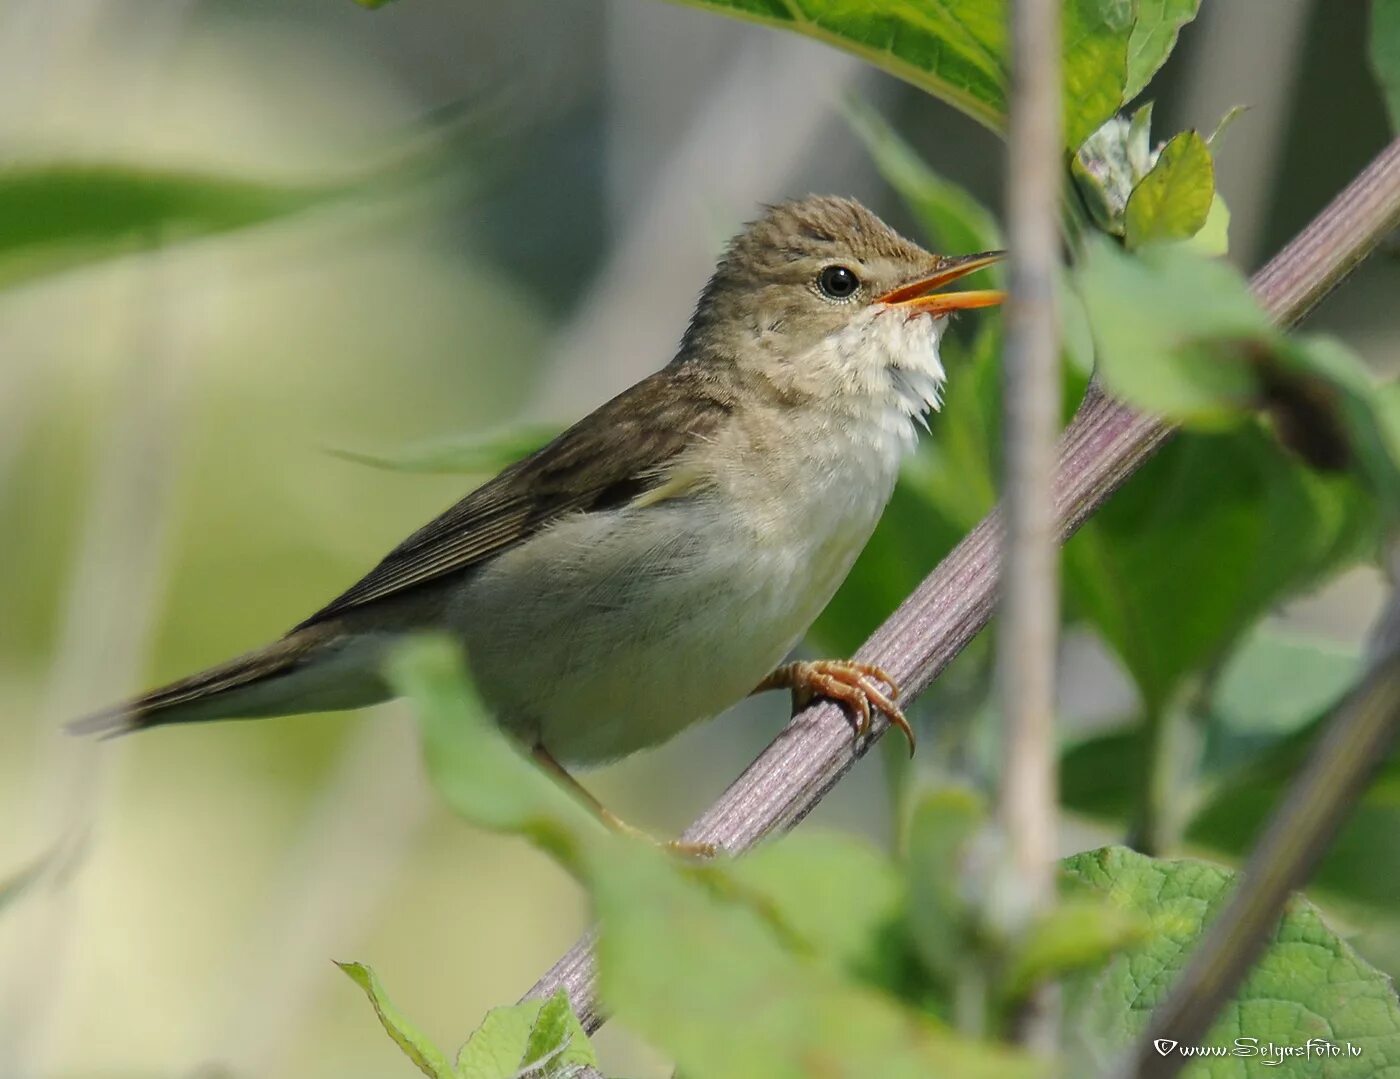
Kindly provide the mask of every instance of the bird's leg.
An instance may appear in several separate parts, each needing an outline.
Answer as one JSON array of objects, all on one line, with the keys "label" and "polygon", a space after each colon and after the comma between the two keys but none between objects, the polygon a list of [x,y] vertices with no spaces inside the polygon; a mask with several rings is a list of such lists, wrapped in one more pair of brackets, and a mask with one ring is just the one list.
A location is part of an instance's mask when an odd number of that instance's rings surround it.
[{"label": "bird's leg", "polygon": [[915,748],[915,735],[907,719],[893,700],[899,696],[899,689],[890,675],[878,666],[851,661],[836,660],[795,661],[777,668],[751,692],[757,693],[772,689],[787,688],[791,690],[794,713],[803,710],[816,696],[825,697],[843,705],[851,714],[857,737],[869,734],[873,708],[885,716],[891,725],[898,728],[908,740],[911,757]]},{"label": "bird's leg", "polygon": [[667,848],[676,853],[691,857],[712,857],[716,852],[715,845],[708,843],[698,843],[682,840],[660,841],[619,817],[605,806],[590,792],[542,745],[536,745],[532,751],[533,758],[551,775],[573,794],[609,829],[620,834],[642,839]]}]

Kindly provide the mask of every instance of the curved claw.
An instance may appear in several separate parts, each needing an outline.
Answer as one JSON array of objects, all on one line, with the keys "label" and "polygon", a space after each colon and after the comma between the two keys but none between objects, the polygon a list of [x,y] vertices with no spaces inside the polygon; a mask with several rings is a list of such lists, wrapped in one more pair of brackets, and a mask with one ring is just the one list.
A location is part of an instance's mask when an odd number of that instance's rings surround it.
[{"label": "curved claw", "polygon": [[[868,736],[872,728],[873,710],[877,710],[905,736],[912,756],[916,747],[915,735],[910,724],[894,700],[899,696],[898,686],[884,669],[872,664],[851,661],[826,660],[794,662],[779,668],[766,678],[755,691],[784,687],[792,689],[794,711],[802,710],[815,696],[822,696],[837,702],[849,710],[857,738]],[[889,689],[887,695],[877,683],[882,683]]]}]

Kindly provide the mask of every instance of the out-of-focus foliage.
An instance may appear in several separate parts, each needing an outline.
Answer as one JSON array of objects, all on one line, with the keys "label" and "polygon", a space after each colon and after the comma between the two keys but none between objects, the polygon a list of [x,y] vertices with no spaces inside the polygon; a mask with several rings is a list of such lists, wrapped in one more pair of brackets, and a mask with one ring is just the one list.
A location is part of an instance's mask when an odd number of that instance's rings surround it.
[{"label": "out-of-focus foliage", "polygon": [[1163,449],[1066,547],[1067,590],[1075,612],[1092,623],[1130,672],[1149,712],[1165,709],[1193,674],[1217,662],[1246,629],[1280,600],[1371,553],[1375,538],[1374,504],[1363,488],[1346,476],[1319,476],[1283,456],[1263,433],[1249,428],[1226,435],[1185,435]]},{"label": "out-of-focus foliage", "polygon": [[[517,832],[554,853],[589,889],[600,924],[598,956],[603,997],[616,1014],[696,1077],[808,1076],[814,1065],[838,1075],[920,1076],[943,1073],[999,1079],[1045,1073],[1046,1066],[955,1033],[944,1025],[949,1018],[988,1032],[1002,1031],[1032,985],[1046,977],[1067,979],[1066,1029],[1076,1058],[1101,1064],[1131,1041],[1230,888],[1231,873],[1197,863],[1154,860],[1116,847],[1083,853],[1066,861],[1066,899],[1056,910],[1016,933],[998,910],[1009,900],[1002,854],[980,798],[958,790],[934,794],[919,806],[907,849],[895,860],[857,842],[813,835],[779,842],[738,863],[681,861],[635,840],[601,832],[483,720],[453,647],[426,642],[404,651],[394,669],[423,723],[430,772],[453,806],[482,825]],[[1363,962],[1299,899],[1280,925],[1269,950],[1212,1036],[1213,1042],[1247,1036],[1287,1045],[1313,1034],[1363,1047],[1370,1068],[1400,1048],[1400,1007],[1386,978]],[[504,1010],[505,1044],[492,1058],[503,1066],[517,1060],[533,1016]],[[418,1047],[411,1054],[445,1068],[442,1056]],[[582,1050],[581,1031],[552,1041]],[[1367,1074],[1353,1057],[1336,1075]],[[506,774],[507,781],[486,781],[482,770]]]},{"label": "out-of-focus foliage", "polygon": [[[1330,711],[1359,675],[1362,657],[1323,643],[1256,630],[1233,652],[1191,717],[1202,733],[1193,788],[1185,793],[1186,819],[1181,823],[1184,840],[1194,848],[1235,859],[1247,853],[1264,822],[1314,748]],[[1393,761],[1385,763],[1320,864],[1313,883],[1331,897],[1385,912],[1393,905],[1395,866],[1400,858],[1400,768]],[[1061,780],[1065,804],[1076,811],[1108,821],[1121,821],[1132,814],[1139,791],[1145,749],[1138,728],[1127,727],[1100,734],[1072,745],[1062,758]]]},{"label": "out-of-focus foliage", "polygon": [[1371,0],[1372,19],[1370,49],[1371,62],[1387,105],[1393,130],[1400,132],[1400,0]]},{"label": "out-of-focus foliage", "polygon": [[375,454],[336,448],[331,453],[346,460],[389,471],[478,476],[490,476],[543,447],[560,432],[558,425],[519,425],[500,432],[485,434],[473,434],[459,438],[438,440],[418,446],[411,446],[392,454]]},{"label": "out-of-focus foliage", "polygon": [[[1008,64],[1004,0],[948,0],[934,8],[838,0],[810,0],[799,8],[773,0],[682,0],[687,3],[769,25],[791,29],[837,45],[949,102],[996,130],[1005,126]],[[1071,150],[1142,89],[1170,53],[1180,28],[1194,16],[1199,0],[1157,0],[1137,6],[1110,0],[1066,0],[1063,10],[1064,137]]]},{"label": "out-of-focus foliage", "polygon": [[430,1079],[456,1079],[456,1072],[443,1053],[420,1031],[409,1022],[389,1000],[379,980],[372,970],[362,964],[350,962],[338,964],[351,980],[361,988],[370,1000],[384,1029],[409,1059]]},{"label": "out-of-focus foliage", "polygon": [[[1400,1047],[1400,1007],[1389,979],[1362,959],[1325,924],[1315,908],[1299,896],[1290,902],[1270,944],[1202,1044],[1234,1048],[1237,1039],[1251,1039],[1254,1047],[1270,1045],[1302,1054],[1305,1043],[1316,1037],[1339,1047],[1339,1055],[1301,1060],[1259,1059],[1261,1064],[1291,1074],[1368,1077],[1393,1074]],[[1236,874],[1204,863],[1151,859],[1120,847],[1076,854],[1065,862],[1069,874],[1127,911],[1150,920],[1151,931],[1099,970],[1069,978],[1066,984],[1066,1010],[1078,1020],[1069,1026],[1074,1074],[1095,1074],[1112,1065],[1145,1029],[1154,1007],[1163,1000],[1205,927],[1232,892]],[[1187,1075],[1248,1075],[1239,1056],[1188,1068]]]},{"label": "out-of-focus foliage", "polygon": [[[917,1011],[845,975],[850,960],[814,960],[812,951],[828,947],[823,923],[838,915],[851,920],[837,939],[876,942],[891,913],[892,889],[880,890],[844,911],[811,909],[803,882],[832,871],[856,884],[864,851],[848,859],[848,841],[795,849],[778,860],[733,870],[721,862],[688,866],[643,843],[602,832],[575,802],[517,752],[483,716],[463,673],[457,651],[446,643],[426,642],[406,649],[393,666],[397,684],[413,701],[420,717],[430,775],[453,807],[481,825],[519,833],[557,857],[589,886],[602,927],[598,950],[603,996],[625,1021],[671,1053],[686,1071],[697,1076],[801,1076],[809,1060],[822,1059],[839,1074],[917,1077],[948,1066],[964,1076],[1008,1077],[1036,1074],[1029,1064],[1002,1050],[965,1041]],[[757,1008],[763,1008],[764,1023],[751,1022]]]},{"label": "out-of-focus foliage", "polygon": [[1400,511],[1400,424],[1389,398],[1395,386],[1379,384],[1360,361],[1336,341],[1281,334],[1256,305],[1243,279],[1230,267],[1179,245],[1129,258],[1106,241],[1092,244],[1076,275],[1098,346],[1099,367],[1108,385],[1131,402],[1191,426],[1218,428],[1259,410],[1267,414],[1281,440],[1310,463],[1333,472],[1350,466],[1392,515]]},{"label": "out-of-focus foliage", "polygon": [[374,972],[360,963],[341,963],[340,968],[364,990],[386,1032],[413,1064],[430,1079],[517,1079],[528,1075],[537,1079],[567,1079],[582,1066],[597,1066],[597,1057],[562,991],[547,1001],[531,1001],[492,1010],[464,1044],[453,1062],[393,1006]]},{"label": "out-of-focus foliage", "polygon": [[233,177],[107,164],[17,166],[0,172],[0,289],[99,259],[252,226],[306,209],[354,190],[349,184],[293,185]]}]

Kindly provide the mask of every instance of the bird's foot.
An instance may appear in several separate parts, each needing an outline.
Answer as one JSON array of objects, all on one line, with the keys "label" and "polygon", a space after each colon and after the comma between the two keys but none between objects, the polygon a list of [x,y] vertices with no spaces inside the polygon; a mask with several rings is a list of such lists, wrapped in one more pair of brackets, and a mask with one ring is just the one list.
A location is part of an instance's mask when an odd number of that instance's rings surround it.
[{"label": "bird's foot", "polygon": [[756,687],[754,693],[780,688],[791,689],[794,713],[803,710],[816,696],[824,697],[843,705],[851,716],[857,738],[867,736],[871,729],[873,712],[877,711],[902,732],[908,742],[911,757],[915,748],[914,732],[903,712],[895,703],[900,691],[891,676],[881,668],[871,664],[840,660],[795,661],[778,668]]},{"label": "bird's foot", "polygon": [[619,834],[650,843],[678,856],[694,859],[711,859],[719,852],[719,848],[712,843],[690,841],[681,839],[662,840],[620,818],[616,814],[602,806],[598,806],[598,816],[605,826]]},{"label": "bird's foot", "polygon": [[660,840],[623,819],[606,807],[594,796],[542,746],[536,746],[532,754],[538,763],[589,808],[603,825],[616,833],[651,843],[683,857],[699,859],[714,857],[718,852],[718,847],[714,844],[677,839],[666,841]]}]

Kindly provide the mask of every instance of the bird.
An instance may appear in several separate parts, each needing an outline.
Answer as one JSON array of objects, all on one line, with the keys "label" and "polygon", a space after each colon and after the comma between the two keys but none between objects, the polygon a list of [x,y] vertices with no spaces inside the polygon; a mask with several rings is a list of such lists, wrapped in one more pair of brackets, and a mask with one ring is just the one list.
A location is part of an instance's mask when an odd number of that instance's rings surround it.
[{"label": "bird", "polygon": [[857,201],[837,196],[810,196],[770,206],[730,241],[700,296],[673,358],[408,536],[356,583],[272,643],[76,721],[73,732],[109,736],[166,725],[360,708],[394,696],[383,666],[405,637],[433,631],[459,642],[477,690],[500,727],[615,828],[631,829],[588,794],[570,769],[605,763],[658,744],[758,691],[788,688],[795,711],[820,696],[848,708],[857,737],[867,733],[877,711],[914,741],[892,678],[878,667],[842,660],[785,660],[832,597],[871,535],[894,489],[901,461],[916,448],[919,429],[940,406],[945,377],[939,346],[953,313],[1001,303],[1000,290],[947,290],[945,286],[1004,257],[1001,251],[939,256],[906,239]]}]

